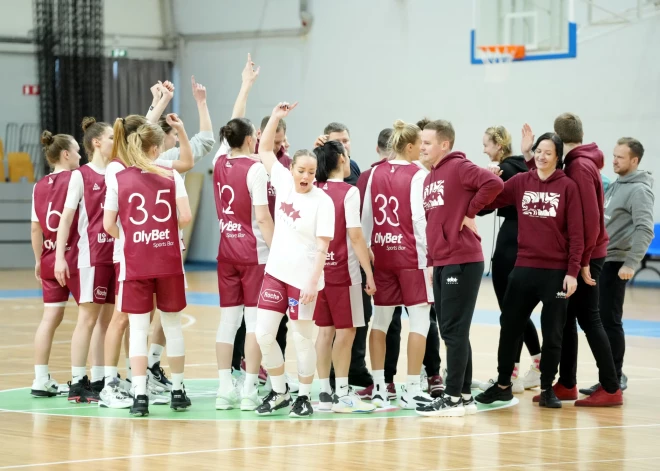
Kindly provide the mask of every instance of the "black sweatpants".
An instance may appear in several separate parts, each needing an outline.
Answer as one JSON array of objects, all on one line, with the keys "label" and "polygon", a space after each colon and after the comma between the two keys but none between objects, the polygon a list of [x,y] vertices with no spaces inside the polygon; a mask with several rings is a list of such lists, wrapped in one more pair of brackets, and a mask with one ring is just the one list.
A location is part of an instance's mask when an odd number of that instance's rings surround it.
[{"label": "black sweatpants", "polygon": [[[503,303],[509,276],[514,267],[517,256],[518,246],[517,238],[518,234],[518,221],[514,219],[505,219],[500,228],[497,238],[495,250],[492,260],[492,278],[493,286],[498,302],[501,311],[503,311]],[[525,327],[522,338],[517,341],[517,354],[515,363],[519,363],[524,342],[531,356],[541,353],[541,347],[536,327],[530,318]]]},{"label": "black sweatpants", "polygon": [[440,327],[440,333],[447,350],[447,367],[448,373],[445,392],[450,396],[459,397],[462,393],[471,394],[472,370],[472,355],[469,336],[472,319],[480,286],[484,271],[484,262],[472,263],[434,267],[433,274],[433,283],[435,306]]},{"label": "black sweatpants", "polygon": [[612,353],[607,335],[601,321],[599,309],[599,281],[605,258],[590,260],[590,267],[591,277],[597,282],[596,286],[587,285],[581,276],[578,276],[578,284],[576,292],[569,299],[566,321],[563,334],[559,382],[568,389],[575,387],[577,383],[578,334],[576,320],[585,334],[599,370],[599,380],[603,388],[609,393],[614,393],[620,388]]},{"label": "black sweatpants", "polygon": [[622,368],[625,351],[625,336],[622,321],[624,300],[627,281],[619,278],[618,273],[624,262],[605,262],[600,276],[599,303],[601,320],[609,341],[614,362],[617,378],[620,384],[622,373]]},{"label": "black sweatpants", "polygon": [[[240,370],[241,360],[245,357],[244,349],[246,330],[245,320],[243,316],[241,324],[238,330],[235,338],[232,359],[232,368],[235,370]],[[276,339],[282,351],[282,354],[285,355],[287,342],[287,328],[288,316],[285,315],[281,321],[278,331]]]},{"label": "black sweatpants", "polygon": [[561,345],[568,304],[563,287],[563,281],[566,274],[566,270],[558,270],[521,267],[515,267],[511,273],[504,301],[504,308],[500,320],[501,327],[498,351],[498,384],[509,386],[514,367],[517,346],[516,339],[520,338],[534,308],[542,301],[541,325],[543,338],[542,353],[540,365],[541,375],[541,390],[551,388],[556,374],[561,355]]},{"label": "black sweatpants", "polygon": [[[388,329],[386,337],[386,352],[384,368],[385,382],[390,384],[396,374],[401,342],[401,321],[402,307],[398,305],[395,309],[391,324]],[[429,330],[426,340],[426,346],[425,355],[423,361],[427,376],[432,377],[440,374],[441,359],[440,356],[440,340],[437,315],[433,304],[430,310],[430,320],[431,324]]]}]

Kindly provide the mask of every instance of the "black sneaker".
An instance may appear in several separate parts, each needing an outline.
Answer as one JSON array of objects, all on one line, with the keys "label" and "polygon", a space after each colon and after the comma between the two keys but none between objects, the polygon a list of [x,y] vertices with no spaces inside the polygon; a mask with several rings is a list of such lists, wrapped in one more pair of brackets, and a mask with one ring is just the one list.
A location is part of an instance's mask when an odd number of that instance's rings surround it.
[{"label": "black sneaker", "polygon": [[328,411],[332,411],[332,406],[336,401],[336,396],[331,393],[321,392],[319,395],[319,410]]},{"label": "black sneaker", "polygon": [[184,410],[191,406],[191,400],[187,396],[184,385],[181,390],[171,391],[171,397],[170,408],[176,411],[180,410]]},{"label": "black sneaker", "polygon": [[580,394],[586,395],[589,396],[596,392],[596,390],[600,387],[600,383],[598,383],[588,388],[579,389]]},{"label": "black sneaker", "polygon": [[626,390],[628,386],[627,383],[628,379],[626,375],[623,372],[620,381],[620,388],[622,392]]},{"label": "black sneaker", "polygon": [[562,404],[560,400],[556,396],[553,387],[546,390],[542,390],[540,395],[539,402],[539,407],[556,408],[561,408]]},{"label": "black sneaker", "polygon": [[296,417],[300,418],[305,417],[309,417],[314,413],[313,408],[308,396],[303,395],[299,395],[294,403],[289,415],[291,417]]},{"label": "black sneaker", "polygon": [[276,411],[289,406],[292,402],[288,385],[285,393],[278,393],[273,390],[264,398],[262,404],[255,409],[256,414],[261,415],[269,415],[275,413]]},{"label": "black sneaker", "polygon": [[68,401],[72,403],[97,403],[99,400],[99,393],[92,390],[90,380],[89,382],[88,376],[84,376],[81,381],[75,384],[68,382],[69,388]]},{"label": "black sneaker", "polygon": [[156,362],[151,368],[147,368],[147,374],[150,381],[155,385],[167,391],[172,391],[172,385],[171,381],[167,378],[163,369],[160,365],[160,362]]},{"label": "black sneaker", "polygon": [[463,399],[461,398],[455,402],[451,400],[450,396],[445,394],[433,400],[430,404],[417,407],[416,410],[417,414],[429,417],[460,417],[465,415],[466,411],[463,405]]},{"label": "black sneaker", "polygon": [[91,390],[95,392],[99,396],[101,392],[105,386],[105,378],[102,379],[98,381],[92,382],[91,381],[90,386]]},{"label": "black sneaker", "polygon": [[497,401],[510,401],[513,399],[512,386],[511,384],[504,389],[500,388],[498,384],[494,384],[494,385],[485,390],[484,392],[476,396],[475,400],[480,403],[485,404],[490,404]]},{"label": "black sneaker", "polygon": [[144,417],[149,415],[148,404],[149,406],[149,400],[147,395],[139,395],[134,398],[133,405],[130,409],[129,413],[134,416]]}]

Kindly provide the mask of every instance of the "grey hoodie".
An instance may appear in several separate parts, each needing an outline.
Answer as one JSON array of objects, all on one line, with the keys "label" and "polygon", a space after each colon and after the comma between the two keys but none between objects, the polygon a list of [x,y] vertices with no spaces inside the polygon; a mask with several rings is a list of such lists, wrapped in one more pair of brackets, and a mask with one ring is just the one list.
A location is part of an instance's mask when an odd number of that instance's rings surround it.
[{"label": "grey hoodie", "polygon": [[653,215],[654,197],[652,188],[654,180],[650,172],[643,170],[637,170],[627,175],[620,177],[610,185],[605,195],[605,226],[610,239],[608,244],[606,261],[613,261],[624,262],[624,266],[635,269],[645,255],[654,236],[654,219]]}]

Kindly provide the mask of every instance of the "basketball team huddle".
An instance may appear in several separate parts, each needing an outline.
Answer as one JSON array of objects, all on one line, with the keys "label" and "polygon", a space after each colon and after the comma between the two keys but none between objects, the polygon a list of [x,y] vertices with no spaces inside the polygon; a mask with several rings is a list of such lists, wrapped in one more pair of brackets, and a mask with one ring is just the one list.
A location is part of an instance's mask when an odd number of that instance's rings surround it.
[{"label": "basketball team huddle", "polygon": [[[248,56],[231,119],[219,132],[220,147],[213,159],[213,187],[220,237],[217,260],[220,319],[215,341],[219,380],[216,410],[238,409],[266,415],[288,410],[290,417],[309,417],[315,412],[360,413],[389,410],[392,401],[423,416],[454,417],[477,413],[477,403],[511,402],[513,394],[540,386],[539,406],[559,409],[564,400],[576,400],[575,406],[619,406],[628,381],[622,371],[625,342],[621,321],[625,287],[653,238],[653,180],[649,173],[637,169],[644,149],[636,139],[621,138],[614,151],[614,170],[620,176],[605,193],[601,173],[605,157],[595,144],[582,144],[582,123],[569,112],[555,119],[555,131],[536,138],[528,124],[523,127],[520,156],[512,156],[510,134],[501,126],[487,129],[482,144],[492,163],[484,169],[453,148],[456,133],[450,121],[425,119],[415,124],[398,121],[378,135],[379,160],[363,173],[350,158],[350,136],[345,126],[332,122],[309,150],[298,150],[289,158],[285,119],[298,105],[279,102],[258,130],[245,116],[248,96],[260,73]],[[68,394],[69,401],[129,410],[132,416],[148,416],[150,405],[169,404],[174,411],[192,406],[184,385],[185,351],[181,315],[186,303],[182,229],[191,223],[192,215],[183,177],[215,144],[204,87],[191,78],[200,118],[200,132],[189,139],[182,121],[175,113],[161,116],[175,92],[169,81],[152,86],[154,100],[147,115],[118,118],[112,126],[85,118],[83,143],[90,163],[80,167],[79,145],[72,136],[43,132],[44,153],[53,171],[34,186],[31,239],[36,259],[35,275],[43,287],[44,315],[35,337],[35,378],[30,393],[37,398]],[[502,221],[492,262],[493,284],[501,311],[497,378],[484,383],[473,380],[470,329],[485,266],[483,252],[475,218],[497,210]],[[80,307],[71,345],[72,379],[66,388],[50,377],[47,366],[54,333],[61,321],[70,294]],[[400,319],[402,305],[408,313],[407,380],[397,393],[389,366],[390,330]],[[580,392],[588,397],[577,400],[577,321],[585,333],[599,369],[599,384]],[[291,328],[297,363],[297,379],[285,372],[286,327]],[[351,387],[355,364],[371,379],[360,392]],[[523,342],[534,361],[524,378],[518,375]],[[445,375],[440,377],[438,329],[447,349]],[[122,339],[127,353],[127,378],[117,375]],[[542,346],[530,316],[541,302]],[[368,324],[372,316],[369,338],[370,376],[364,360]],[[159,365],[166,344],[171,381]],[[311,402],[314,376],[319,375],[318,401]],[[85,372],[89,357],[92,379]],[[484,390],[473,398],[473,387]]]}]

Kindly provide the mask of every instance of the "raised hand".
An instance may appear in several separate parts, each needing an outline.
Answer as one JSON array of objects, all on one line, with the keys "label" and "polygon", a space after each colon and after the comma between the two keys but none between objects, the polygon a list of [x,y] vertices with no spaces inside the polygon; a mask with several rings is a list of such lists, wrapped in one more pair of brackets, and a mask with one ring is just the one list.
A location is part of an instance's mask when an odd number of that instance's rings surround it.
[{"label": "raised hand", "polygon": [[184,128],[184,124],[178,116],[178,115],[174,113],[171,113],[166,116],[166,122],[173,128],[178,131],[179,131]]},{"label": "raised hand", "polygon": [[524,155],[530,152],[533,146],[535,137],[531,127],[529,124],[525,123],[522,129],[521,150]]},{"label": "raised hand", "polygon": [[191,78],[192,91],[194,99],[198,104],[206,101],[206,89],[203,85],[196,82],[194,75]]},{"label": "raised hand", "polygon": [[172,82],[168,81],[165,81],[162,85],[161,89],[162,91],[163,97],[167,97],[169,102],[173,97],[175,88]]},{"label": "raised hand", "polygon": [[322,146],[328,141],[329,137],[328,135],[322,135],[318,137],[314,143],[314,148],[320,147]]},{"label": "raised hand", "polygon": [[287,116],[293,109],[297,107],[298,102],[291,104],[287,102],[280,102],[274,109],[271,116],[281,119]]},{"label": "raised hand", "polygon": [[162,89],[163,85],[161,81],[158,81],[157,83],[153,85],[150,89],[151,93],[152,93],[153,99],[155,102],[159,101],[162,95]]},{"label": "raised hand", "polygon": [[261,67],[257,67],[255,71],[254,67],[255,65],[251,58],[251,54],[248,52],[247,62],[243,70],[242,75],[242,79],[244,83],[253,84],[256,80],[259,74],[260,68]]}]

